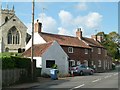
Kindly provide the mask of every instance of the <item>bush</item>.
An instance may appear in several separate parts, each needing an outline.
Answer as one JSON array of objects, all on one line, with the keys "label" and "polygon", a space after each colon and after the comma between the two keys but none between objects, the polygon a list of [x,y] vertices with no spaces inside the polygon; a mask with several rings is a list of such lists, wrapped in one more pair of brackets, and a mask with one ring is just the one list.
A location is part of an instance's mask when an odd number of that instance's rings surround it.
[{"label": "bush", "polygon": [[5,56],[0,59],[1,61],[2,59],[2,69],[7,69],[20,68],[24,68],[29,69],[31,66],[31,60],[28,58],[23,58],[11,56],[7,57],[9,56]]}]

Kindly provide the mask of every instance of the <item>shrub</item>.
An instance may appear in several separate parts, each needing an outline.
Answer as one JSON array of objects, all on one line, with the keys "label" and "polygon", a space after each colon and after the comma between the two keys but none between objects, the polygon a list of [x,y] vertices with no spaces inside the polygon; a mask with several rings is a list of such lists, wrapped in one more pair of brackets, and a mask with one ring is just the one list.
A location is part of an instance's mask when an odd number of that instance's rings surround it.
[{"label": "shrub", "polygon": [[2,69],[7,69],[20,68],[24,68],[29,69],[31,66],[31,60],[28,58],[23,58],[12,56],[5,56],[0,59],[1,61],[2,59]]}]

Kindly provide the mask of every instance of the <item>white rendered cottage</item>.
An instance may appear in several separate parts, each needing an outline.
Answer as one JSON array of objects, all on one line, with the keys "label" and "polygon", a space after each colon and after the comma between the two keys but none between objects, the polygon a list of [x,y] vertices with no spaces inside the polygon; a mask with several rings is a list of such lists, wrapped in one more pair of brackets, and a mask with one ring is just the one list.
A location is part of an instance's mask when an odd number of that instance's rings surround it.
[{"label": "white rendered cottage", "polygon": [[[46,74],[50,74],[50,70],[52,65],[55,64],[57,64],[59,71],[62,75],[64,75],[68,74],[68,56],[61,47],[56,41],[52,41],[54,42],[50,42],[42,44],[34,44],[34,55],[33,59],[37,60],[36,61],[36,67],[38,68],[42,68],[41,74],[46,73]],[[23,54],[25,57],[29,57],[30,59],[31,55],[31,48],[30,48],[23,53]]]}]

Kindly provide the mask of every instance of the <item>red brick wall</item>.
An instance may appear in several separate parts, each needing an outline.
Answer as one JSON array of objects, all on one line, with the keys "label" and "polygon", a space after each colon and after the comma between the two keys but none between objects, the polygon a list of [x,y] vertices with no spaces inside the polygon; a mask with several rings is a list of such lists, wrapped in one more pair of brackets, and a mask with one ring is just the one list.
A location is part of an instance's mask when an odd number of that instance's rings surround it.
[{"label": "red brick wall", "polygon": [[74,47],[73,48],[73,53],[68,53],[68,46],[62,46],[63,50],[67,53],[71,61],[72,60],[77,60],[75,61],[79,60],[80,62],[84,62],[82,61],[86,60],[90,61],[90,49],[88,50],[88,54],[85,54],[85,49],[84,48]]}]

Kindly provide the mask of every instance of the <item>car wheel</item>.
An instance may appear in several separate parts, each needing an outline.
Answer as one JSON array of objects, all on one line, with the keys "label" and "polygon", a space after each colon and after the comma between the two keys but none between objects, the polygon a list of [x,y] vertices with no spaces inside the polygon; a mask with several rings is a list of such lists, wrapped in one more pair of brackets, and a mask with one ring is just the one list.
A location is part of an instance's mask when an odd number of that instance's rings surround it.
[{"label": "car wheel", "polygon": [[93,71],[91,69],[90,74],[91,75],[93,75]]},{"label": "car wheel", "polygon": [[82,76],[83,75],[83,71],[80,71],[80,75]]}]

